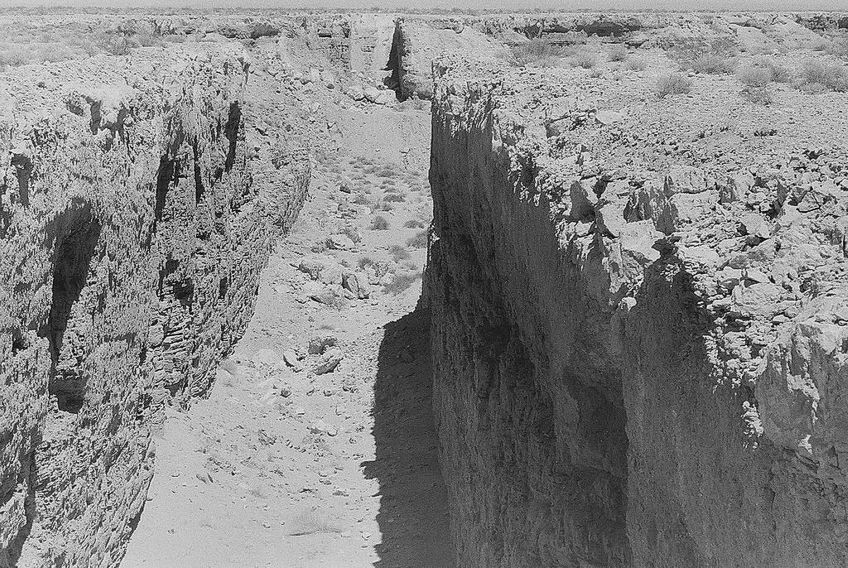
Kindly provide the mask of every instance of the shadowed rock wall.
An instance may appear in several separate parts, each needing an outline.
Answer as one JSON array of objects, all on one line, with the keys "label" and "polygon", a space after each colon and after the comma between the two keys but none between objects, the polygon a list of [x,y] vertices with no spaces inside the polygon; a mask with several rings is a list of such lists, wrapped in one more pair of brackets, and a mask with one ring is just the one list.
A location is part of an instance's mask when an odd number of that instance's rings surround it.
[{"label": "shadowed rock wall", "polygon": [[[587,85],[575,71],[504,71],[498,62],[445,59],[436,64],[431,171],[437,240],[431,245],[427,284],[432,318],[434,405],[459,567],[613,566],[672,567],[755,566],[759,567],[838,566],[848,562],[844,531],[847,479],[842,462],[847,440],[843,392],[848,372],[848,290],[845,286],[848,185],[843,184],[847,150],[836,133],[843,125],[817,119],[814,105],[779,136],[766,141],[749,133],[768,110],[737,110],[733,92],[715,88],[714,96],[627,106],[640,87],[601,79]],[[719,111],[734,116],[734,143],[686,134],[700,132]],[[659,132],[688,140],[676,152],[657,149],[649,140]],[[805,95],[789,91],[786,104],[801,104]],[[845,94],[832,94],[833,104],[844,104]],[[722,148],[708,159],[705,149]]]}]

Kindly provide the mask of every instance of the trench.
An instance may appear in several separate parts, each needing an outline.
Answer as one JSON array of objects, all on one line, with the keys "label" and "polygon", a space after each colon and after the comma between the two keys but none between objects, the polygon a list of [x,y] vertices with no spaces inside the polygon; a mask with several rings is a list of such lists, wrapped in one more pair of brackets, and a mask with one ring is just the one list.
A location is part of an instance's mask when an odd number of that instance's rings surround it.
[{"label": "trench", "polygon": [[[261,277],[255,311],[247,330],[230,357],[221,364],[208,398],[195,401],[188,410],[168,406],[164,426],[155,436],[156,462],[154,479],[121,566],[125,568],[161,566],[210,567],[251,566],[344,567],[352,566],[452,568],[454,564],[445,486],[438,461],[439,446],[433,414],[428,307],[421,297],[428,228],[433,213],[428,181],[430,111],[414,108],[378,109],[375,116],[338,110],[342,136],[339,153],[319,162],[313,171],[308,198],[289,235],[278,242]],[[325,354],[337,348],[344,357],[332,372],[318,373],[322,353],[309,353],[312,340],[326,338]],[[161,218],[170,164],[162,162],[156,215]],[[340,233],[354,237],[354,248],[327,246],[328,237]],[[348,294],[339,286],[357,278],[370,293]],[[299,359],[292,367],[283,357],[293,351]],[[238,108],[231,108],[230,119],[239,122]]]}]

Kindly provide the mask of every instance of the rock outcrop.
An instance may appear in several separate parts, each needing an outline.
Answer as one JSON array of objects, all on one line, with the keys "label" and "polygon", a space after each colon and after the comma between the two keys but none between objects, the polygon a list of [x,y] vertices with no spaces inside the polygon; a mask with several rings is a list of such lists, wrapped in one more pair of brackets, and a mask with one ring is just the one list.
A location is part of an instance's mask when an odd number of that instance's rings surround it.
[{"label": "rock outcrop", "polygon": [[[305,154],[282,133],[270,138],[257,132],[253,125],[275,118],[260,107],[246,52],[239,45],[210,44],[135,51],[130,57],[106,57],[17,69],[0,76],[0,153],[5,160],[0,178],[0,519],[0,566],[109,566],[119,562],[134,519],[143,507],[155,452],[149,433],[167,399],[181,404],[208,391],[216,367],[242,334],[252,314],[256,289],[273,239],[289,227],[304,197],[309,167]],[[277,94],[277,119],[286,116],[286,102]]]},{"label": "rock outcrop", "polygon": [[[795,109],[791,122],[774,124],[782,136],[757,136],[759,125],[774,114],[741,101],[734,89],[711,78],[684,99],[647,99],[639,80],[589,79],[578,70],[505,70],[492,62],[445,59],[436,64],[431,180],[434,195],[436,240],[431,247],[427,283],[432,319],[435,412],[440,435],[442,466],[451,501],[452,529],[461,566],[501,567],[572,566],[685,566],[828,567],[848,564],[846,543],[845,386],[848,382],[848,289],[845,285],[848,192],[844,116],[816,114],[848,103],[844,93],[814,99],[792,90],[780,91],[781,103]],[[728,117],[726,128],[713,127],[717,115]]]},{"label": "rock outcrop", "polygon": [[443,27],[438,26],[436,20],[430,21],[419,19],[397,19],[392,48],[391,65],[396,67],[398,96],[403,100],[412,97],[430,99],[433,95],[433,78],[431,69],[433,60],[444,52],[459,52],[471,55],[490,56],[500,53],[506,58],[507,52],[502,44],[471,28],[457,22],[441,22]]}]

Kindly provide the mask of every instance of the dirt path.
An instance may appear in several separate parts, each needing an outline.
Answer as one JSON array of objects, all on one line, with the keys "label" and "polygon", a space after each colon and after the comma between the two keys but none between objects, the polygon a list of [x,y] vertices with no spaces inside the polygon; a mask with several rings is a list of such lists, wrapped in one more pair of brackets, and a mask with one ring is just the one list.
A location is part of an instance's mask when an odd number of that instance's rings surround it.
[{"label": "dirt path", "polygon": [[[210,399],[197,401],[187,413],[172,409],[157,447],[156,473],[148,501],[121,567],[423,567],[446,568],[452,565],[444,487],[437,464],[437,444],[431,413],[429,360],[426,315],[417,308],[431,205],[426,178],[428,113],[417,110],[337,110],[342,156],[328,156],[316,167],[309,198],[290,237],[277,248],[264,272],[254,319],[232,358],[222,364]],[[320,373],[319,365],[331,366],[340,353],[344,357],[332,372]]]}]

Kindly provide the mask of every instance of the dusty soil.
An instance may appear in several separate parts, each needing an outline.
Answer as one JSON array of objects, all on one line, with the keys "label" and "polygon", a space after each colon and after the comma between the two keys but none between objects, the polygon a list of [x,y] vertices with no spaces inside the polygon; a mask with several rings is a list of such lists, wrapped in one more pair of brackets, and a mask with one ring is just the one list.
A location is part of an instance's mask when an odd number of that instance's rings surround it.
[{"label": "dusty soil", "polygon": [[[408,109],[334,109],[340,132],[341,153],[326,156],[315,169],[308,200],[290,236],[276,249],[263,276],[255,316],[234,355],[221,366],[211,397],[196,402],[187,412],[173,407],[156,444],[156,472],[147,502],[122,566],[126,568],[183,566],[400,567],[446,567],[452,565],[445,491],[437,461],[437,441],[432,423],[427,315],[417,307],[426,252],[419,242],[407,247],[407,239],[421,236],[430,220],[431,206],[425,170],[429,121],[428,111]],[[331,298],[329,306],[308,297],[339,290],[338,271],[351,270],[362,277],[370,271],[371,282],[369,299]],[[344,358],[334,371],[318,375],[312,370],[320,354],[307,354],[309,339],[321,336],[335,337]],[[324,250],[327,236],[347,227],[350,235],[363,237],[351,250]],[[316,282],[299,269],[317,262],[325,268]],[[292,368],[282,357],[290,349],[303,358]],[[387,229],[371,229],[378,214],[389,224]],[[381,135],[362,134],[379,124]],[[378,282],[376,272],[389,271]]]}]

